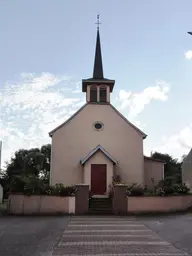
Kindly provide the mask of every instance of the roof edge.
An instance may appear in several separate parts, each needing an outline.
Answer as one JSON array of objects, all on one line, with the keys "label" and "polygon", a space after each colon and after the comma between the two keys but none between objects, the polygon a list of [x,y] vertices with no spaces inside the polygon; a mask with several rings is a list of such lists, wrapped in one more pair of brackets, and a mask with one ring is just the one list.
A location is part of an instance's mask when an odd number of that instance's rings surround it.
[{"label": "roof edge", "polygon": [[118,115],[119,113],[120,118],[121,117],[129,124],[137,131],[142,134],[144,140],[147,136],[147,135],[133,124],[129,121],[128,120],[123,114],[122,114],[110,103],[109,105],[115,110]]},{"label": "roof edge", "polygon": [[160,162],[166,164],[166,162],[162,160],[158,159],[155,159],[151,157],[145,156],[144,155],[144,159],[156,162]]},{"label": "roof edge", "polygon": [[115,80],[111,79],[104,78],[102,79],[89,78],[87,79],[82,79],[82,82],[85,83],[115,83]]},{"label": "roof edge", "polygon": [[73,115],[61,124],[54,129],[48,133],[51,138],[53,134],[53,133],[59,129],[70,121],[80,112],[82,111],[80,110],[83,110],[88,104],[89,103],[85,103],[81,108],[76,111]]},{"label": "roof edge", "polygon": [[80,163],[83,165],[95,154],[100,150],[105,156],[115,164],[119,163],[118,162],[115,158],[110,155],[101,145],[99,145],[96,147],[87,154],[84,158],[80,160]]}]

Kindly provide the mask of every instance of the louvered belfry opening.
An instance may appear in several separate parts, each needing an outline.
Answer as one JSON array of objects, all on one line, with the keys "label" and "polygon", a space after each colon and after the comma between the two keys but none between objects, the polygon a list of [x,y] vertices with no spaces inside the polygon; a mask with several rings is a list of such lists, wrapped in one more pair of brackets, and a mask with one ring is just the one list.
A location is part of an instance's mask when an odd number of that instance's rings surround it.
[{"label": "louvered belfry opening", "polygon": [[97,87],[95,86],[91,86],[90,91],[90,102],[97,102]]},{"label": "louvered belfry opening", "polygon": [[97,31],[95,54],[93,71],[93,75],[91,78],[85,79],[82,80],[82,91],[87,93],[87,102],[100,104],[101,103],[110,103],[110,93],[112,93],[115,82],[115,80],[111,80],[104,77],[101,48],[99,27]]},{"label": "louvered belfry opening", "polygon": [[100,87],[100,91],[99,96],[100,99],[98,100],[101,102],[107,102],[107,92],[106,87]]}]

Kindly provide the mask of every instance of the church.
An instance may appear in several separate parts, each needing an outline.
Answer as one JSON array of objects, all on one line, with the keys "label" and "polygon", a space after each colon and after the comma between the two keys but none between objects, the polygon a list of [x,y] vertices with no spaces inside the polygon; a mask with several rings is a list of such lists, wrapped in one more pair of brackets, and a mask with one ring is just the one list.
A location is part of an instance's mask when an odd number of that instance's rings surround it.
[{"label": "church", "polygon": [[164,162],[144,156],[143,151],[143,141],[148,136],[128,120],[115,108],[111,102],[110,97],[113,92],[115,80],[104,78],[99,28],[97,28],[96,46],[93,73],[93,77],[82,80],[82,92],[86,97],[86,104],[84,105],[66,121],[50,132],[49,135],[52,139],[50,183],[52,185],[57,183],[61,183],[67,186],[79,184],[88,184],[93,195],[98,196],[107,196],[115,177],[119,177],[122,183],[130,185],[136,183],[139,185],[150,187],[164,178]]},{"label": "church", "polygon": [[184,157],[182,165],[182,179],[183,183],[184,183],[189,187],[191,192],[192,192],[192,150],[191,148],[187,156],[186,154],[186,157]]}]

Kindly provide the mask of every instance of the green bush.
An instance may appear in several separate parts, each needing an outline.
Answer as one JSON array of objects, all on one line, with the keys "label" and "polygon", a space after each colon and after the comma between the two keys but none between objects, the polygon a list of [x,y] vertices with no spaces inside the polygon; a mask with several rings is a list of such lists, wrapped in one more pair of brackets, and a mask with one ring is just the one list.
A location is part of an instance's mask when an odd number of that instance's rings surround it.
[{"label": "green bush", "polygon": [[10,189],[9,193],[14,194],[24,194],[29,196],[32,195],[42,195],[59,196],[63,197],[70,196],[75,196],[77,190],[75,186],[72,186],[64,187],[63,184],[56,184],[55,186],[51,186],[45,183],[41,180],[36,178],[37,177],[15,177],[12,181],[10,187]]},{"label": "green bush", "polygon": [[190,190],[185,184],[176,184],[175,183],[174,188],[175,193],[180,194],[188,194]]},{"label": "green bush", "polygon": [[25,179],[18,176],[16,176],[11,180],[9,188],[9,192],[14,193],[22,193],[24,192],[24,188],[26,183],[26,180]]},{"label": "green bush", "polygon": [[161,180],[157,185],[150,189],[149,189],[146,187],[143,188],[141,185],[136,184],[132,184],[132,185],[127,187],[126,194],[126,195],[131,196],[163,196],[180,195],[185,195],[189,193],[190,189],[184,184],[177,184],[171,185],[169,181],[165,180]]},{"label": "green bush", "polygon": [[126,191],[126,195],[131,196],[143,196],[145,191],[145,189],[141,186],[136,184],[132,184],[132,185],[127,187]]},{"label": "green bush", "polygon": [[163,188],[160,187],[156,189],[155,194],[157,196],[165,196],[165,192]]},{"label": "green bush", "polygon": [[157,195],[164,196],[173,195],[184,194],[188,194],[190,189],[184,184],[173,184],[173,185],[168,182],[170,181],[164,180],[163,180],[158,183],[158,184],[155,188],[155,194]]},{"label": "green bush", "polygon": [[113,185],[117,184],[121,184],[122,183],[121,176],[116,174],[116,176],[115,174],[112,178],[113,181],[112,182]]}]

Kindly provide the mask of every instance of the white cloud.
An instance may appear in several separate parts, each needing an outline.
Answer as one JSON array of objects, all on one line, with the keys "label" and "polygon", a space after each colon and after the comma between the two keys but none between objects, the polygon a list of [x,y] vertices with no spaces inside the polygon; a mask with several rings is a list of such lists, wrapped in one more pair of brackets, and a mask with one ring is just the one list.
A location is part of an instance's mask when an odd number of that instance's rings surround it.
[{"label": "white cloud", "polygon": [[[21,148],[26,148],[39,147],[43,144],[50,143],[50,139],[47,133],[63,122],[85,103],[85,95],[83,94],[79,98],[80,82],[74,82],[71,77],[62,76],[58,76],[48,73],[35,74],[31,73],[22,73],[16,82],[7,82],[4,87],[0,91],[0,138],[3,142],[3,146],[2,165],[5,160],[9,160],[11,155],[17,150]],[[137,115],[143,111],[145,106],[151,103],[152,100],[166,101],[168,97],[169,87],[166,82],[157,82],[155,86],[149,87],[138,93],[128,92],[122,89],[119,93],[118,100],[120,103],[120,111],[126,111],[128,108],[128,118],[132,119],[133,123],[142,129],[145,125],[134,119]],[[191,130],[184,130],[181,134],[182,141],[173,137],[171,143],[162,143],[166,153],[176,149],[171,149],[169,144],[176,145],[184,143],[188,143],[187,136],[190,137]],[[191,129],[192,125],[188,128]]]},{"label": "white cloud", "polygon": [[185,53],[185,58],[189,60],[191,60],[192,58],[192,50],[190,50]]},{"label": "white cloud", "polygon": [[17,82],[12,82],[6,83],[4,87],[0,91],[0,138],[3,142],[2,159],[2,166],[4,161],[9,159],[12,153],[21,148],[25,148],[38,147],[45,143],[49,143],[50,139],[47,133],[64,121],[65,121],[69,113],[77,110],[79,105],[83,103],[83,99],[75,97],[71,92],[77,89],[78,85],[69,77],[63,76],[58,76],[48,73],[43,73],[39,75],[22,73]]},{"label": "white cloud", "polygon": [[154,150],[154,151],[158,151],[163,153],[167,153],[179,159],[181,158],[183,154],[188,154],[188,153],[192,147],[192,124],[191,124],[186,127],[185,127],[180,131],[170,136],[164,136],[162,139],[161,145],[157,146]]},{"label": "white cloud", "polygon": [[75,90],[71,93],[81,93],[81,90]]},{"label": "white cloud", "polygon": [[120,106],[119,108],[122,110],[128,108],[129,112],[129,118],[133,118],[143,111],[145,106],[151,103],[152,100],[157,100],[164,101],[168,99],[169,86],[166,82],[162,81],[157,81],[155,86],[151,86],[144,89],[142,92],[138,93],[127,92],[124,90],[120,90],[119,94]]}]

